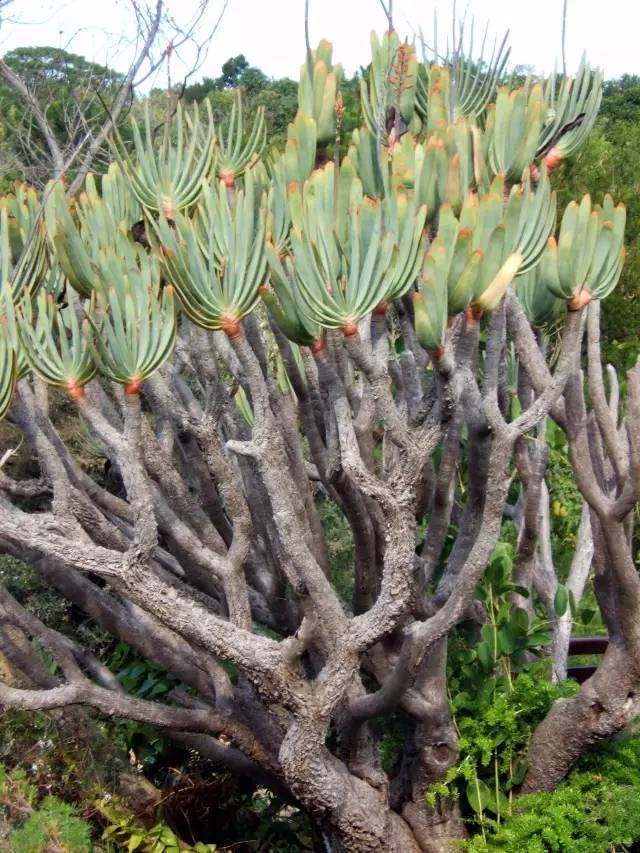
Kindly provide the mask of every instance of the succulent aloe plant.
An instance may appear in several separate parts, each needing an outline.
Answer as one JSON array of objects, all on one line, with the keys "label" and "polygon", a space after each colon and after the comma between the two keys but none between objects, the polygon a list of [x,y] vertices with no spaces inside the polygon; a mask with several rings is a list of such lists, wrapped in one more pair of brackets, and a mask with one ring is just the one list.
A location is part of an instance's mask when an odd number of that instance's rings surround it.
[{"label": "succulent aloe plant", "polygon": [[626,210],[624,205],[615,206],[610,195],[606,195],[602,205],[593,205],[589,195],[585,195],[580,204],[572,202],[566,207],[562,220],[557,243],[551,240],[545,281],[552,293],[568,302],[570,309],[579,308],[596,298],[605,298],[615,287],[619,279],[624,261],[625,251],[623,243],[626,218]]},{"label": "succulent aloe plant", "polygon": [[[72,200],[56,185],[46,214],[50,270],[43,283],[15,276],[19,222],[30,201],[0,203],[0,417],[8,412],[16,380],[27,369],[78,398],[94,371],[122,385],[115,407],[105,395],[78,402],[88,443],[119,470],[123,489],[90,478],[70,452],[37,382],[23,379],[12,415],[41,471],[41,482],[21,479],[19,469],[0,475],[0,547],[31,559],[40,575],[199,697],[186,708],[140,701],[107,683],[90,660],[0,589],[1,646],[39,689],[0,682],[0,705],[32,710],[83,703],[114,716],[162,724],[174,733],[200,731],[205,742],[234,744],[215,753],[232,771],[253,766],[273,791],[292,787],[309,814],[321,815],[323,833],[334,850],[423,850],[431,816],[422,785],[394,785],[380,767],[377,748],[385,726],[370,726],[355,768],[344,745],[372,712],[402,713],[413,735],[399,745],[398,766],[430,773],[433,721],[443,730],[442,770],[456,759],[447,699],[446,655],[430,655],[435,638],[460,635],[461,621],[510,561],[499,541],[507,515],[519,528],[519,587],[500,582],[510,618],[511,588],[528,597],[532,610],[548,610],[533,546],[552,547],[536,511],[545,507],[545,437],[565,432],[574,478],[584,500],[575,600],[589,571],[591,522],[603,584],[616,606],[615,643],[594,679],[553,705],[528,740],[526,791],[559,785],[584,745],[621,729],[637,711],[640,593],[632,570],[640,483],[636,427],[640,397],[640,366],[621,385],[610,372],[607,391],[599,357],[599,304],[570,313],[614,287],[622,261],[623,211],[608,198],[595,209],[588,198],[566,211],[555,245],[555,201],[543,159],[556,144],[568,151],[583,130],[560,119],[593,97],[562,83],[543,94],[537,83],[498,94],[498,107],[486,107],[502,74],[502,47],[485,63],[456,29],[451,50],[421,72],[428,96],[421,118],[413,105],[420,92],[413,48],[391,33],[377,41],[365,93],[365,121],[342,160],[337,132],[333,163],[319,147],[332,135],[335,88],[325,42],[310,57],[285,152],[260,159],[260,117],[245,143],[238,106],[218,151],[218,174],[201,144],[214,136],[179,111],[186,145],[175,123],[125,161]],[[499,682],[510,635],[508,624],[475,642],[479,681]],[[437,847],[454,850],[483,820],[461,822],[450,792],[442,801]],[[60,668],[54,681],[39,678],[24,643],[12,644],[11,625],[46,646]],[[317,512],[349,529],[353,558],[332,578],[331,545]],[[502,753],[467,792],[470,807],[490,775],[496,804],[513,776]],[[558,638],[569,625],[566,590],[546,565],[544,587],[559,588],[549,618]],[[567,315],[546,353],[530,327],[554,320],[556,309]],[[141,383],[172,354],[180,302],[180,341],[175,360],[136,398]],[[549,661],[558,680],[566,675],[566,643],[558,642]],[[238,674],[215,692],[206,681],[229,663]],[[228,709],[246,706],[248,684],[250,705],[242,719],[217,711],[221,694]],[[531,649],[546,642],[522,611]],[[286,759],[277,736],[287,708]],[[130,226],[142,206],[143,234]],[[416,688],[428,684],[430,713]],[[585,377],[578,368],[586,339]],[[481,329],[480,314],[497,312]],[[0,469],[13,451],[0,452]]]},{"label": "succulent aloe plant", "polygon": [[[290,205],[298,214],[292,216],[294,223],[291,234],[292,254],[302,310],[309,321],[326,329],[341,329],[348,335],[355,335],[359,321],[398,288],[398,283],[408,259],[396,244],[394,232],[385,223],[382,201],[364,196],[361,183],[356,177],[340,183],[343,176],[335,174],[334,166],[331,162],[322,170],[316,171],[303,188],[295,186],[290,193]],[[410,253],[403,245],[403,252]]]},{"label": "succulent aloe plant", "polygon": [[96,272],[94,260],[100,251],[111,247],[115,238],[128,234],[132,223],[140,214],[140,208],[129,190],[125,179],[118,165],[113,163],[108,172],[102,179],[102,194],[98,194],[93,176],[88,176],[86,192],[82,193],[72,208],[65,196],[64,189],[60,183],[50,188],[46,211],[49,240],[57,262],[75,290],[85,298],[89,298],[96,285]]},{"label": "succulent aloe plant", "polygon": [[173,219],[178,211],[184,210],[197,200],[204,180],[210,173],[215,153],[214,143],[215,131],[209,102],[205,101],[206,120],[202,121],[198,104],[194,105],[191,117],[178,101],[174,117],[164,122],[158,143],[155,139],[149,107],[145,106],[144,125],[144,139],[134,116],[131,120],[135,150],[135,159],[127,150],[120,135],[116,133],[113,151],[122,170],[126,176],[133,193],[141,205],[147,210],[160,213],[168,219]]},{"label": "succulent aloe plant", "polygon": [[125,393],[136,394],[144,380],[157,370],[172,353],[176,336],[176,312],[173,286],[160,287],[160,259],[121,237],[110,250],[102,250],[96,259],[98,282],[92,294],[88,318],[94,332],[90,340],[93,358],[100,373],[112,380],[125,386]]},{"label": "succulent aloe plant", "polygon": [[34,320],[31,301],[24,302],[18,320],[19,335],[30,369],[48,384],[65,389],[74,398],[81,398],[84,394],[84,385],[95,375],[96,369],[92,356],[91,347],[92,332],[88,320],[81,323],[78,314],[83,308],[71,294],[67,308],[61,309],[57,307],[54,296],[42,289],[35,302],[37,312]]},{"label": "succulent aloe plant", "polygon": [[[547,174],[544,169],[534,191],[533,182],[528,173],[523,184],[512,187],[508,200],[504,207],[501,232],[496,229],[487,241],[485,254],[476,286],[475,306],[482,311],[491,311],[496,307],[516,275],[524,274],[539,262],[548,240],[555,227],[556,215],[556,195],[551,190]],[[500,176],[494,183],[494,192],[497,196],[503,190],[502,180]]]},{"label": "succulent aloe plant", "polygon": [[544,91],[547,112],[540,137],[537,155],[543,157],[548,170],[553,169],[563,160],[582,147],[595,123],[602,98],[602,71],[591,69],[583,57],[575,78],[565,77],[558,83],[555,73],[547,82]]},{"label": "succulent aloe plant", "polygon": [[318,142],[322,147],[333,141],[336,133],[335,112],[336,95],[343,76],[342,65],[332,63],[332,46],[330,42],[322,40],[315,51],[311,51],[305,63],[301,68],[298,95],[299,108],[310,118],[315,121]]},{"label": "succulent aloe plant", "polygon": [[157,225],[159,237],[164,246],[164,262],[170,279],[178,293],[185,312],[196,325],[209,329],[221,329],[232,336],[238,333],[240,320],[252,309],[259,296],[258,289],[263,282],[266,266],[264,249],[266,228],[266,198],[256,199],[253,179],[250,172],[245,177],[244,188],[230,197],[223,182],[205,185],[200,203],[193,219],[177,215],[175,232],[163,218]]},{"label": "succulent aloe plant", "polygon": [[264,107],[259,107],[256,113],[252,127],[246,139],[244,133],[243,107],[240,90],[237,89],[234,98],[225,134],[219,133],[217,137],[215,167],[217,176],[224,181],[226,187],[233,188],[237,178],[248,170],[259,158],[264,148],[266,141],[266,129],[264,111]]},{"label": "succulent aloe plant", "polygon": [[504,179],[500,176],[494,180],[488,193],[481,196],[469,196],[457,218],[451,205],[447,203],[440,208],[437,233],[425,258],[416,313],[424,336],[429,322],[429,346],[436,349],[443,330],[443,303],[451,317],[472,305],[477,312],[494,310],[516,275],[523,274],[537,264],[555,224],[555,196],[551,191],[548,177],[544,174],[535,192],[529,177],[524,185],[512,188],[508,201],[504,202]]}]

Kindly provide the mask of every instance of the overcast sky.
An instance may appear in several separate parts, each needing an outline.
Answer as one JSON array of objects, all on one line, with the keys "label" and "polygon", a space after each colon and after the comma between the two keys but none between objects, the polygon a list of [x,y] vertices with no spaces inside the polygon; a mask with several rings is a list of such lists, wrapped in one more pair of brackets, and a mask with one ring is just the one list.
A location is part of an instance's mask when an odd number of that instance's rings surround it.
[{"label": "overcast sky", "polygon": [[[64,47],[93,60],[124,71],[131,53],[131,14],[128,0],[14,0],[0,26],[0,55],[19,46],[48,45]],[[297,76],[303,55],[303,0],[230,0],[205,63],[196,78],[218,75],[222,61],[240,53],[270,76]],[[626,72],[640,74],[640,2],[636,0],[568,0],[567,69],[574,69],[585,50],[591,63],[602,67],[609,78]],[[489,20],[493,32],[511,31],[512,62],[550,71],[559,60],[562,0],[457,0],[458,13],[466,9],[483,25]],[[313,44],[323,36],[334,43],[334,58],[342,62],[349,74],[368,61],[370,29],[383,30],[385,24],[378,0],[311,0],[310,29]],[[396,30],[409,35],[421,26],[426,35],[433,32],[433,10],[436,5],[441,28],[449,28],[452,0],[394,0]],[[192,14],[200,0],[166,0],[167,5],[184,21]],[[222,7],[222,0],[210,0],[209,22],[214,20]],[[181,66],[179,57],[172,72],[176,80],[180,76]],[[164,85],[164,71],[154,85]],[[191,57],[186,53],[182,58],[187,64]]]}]

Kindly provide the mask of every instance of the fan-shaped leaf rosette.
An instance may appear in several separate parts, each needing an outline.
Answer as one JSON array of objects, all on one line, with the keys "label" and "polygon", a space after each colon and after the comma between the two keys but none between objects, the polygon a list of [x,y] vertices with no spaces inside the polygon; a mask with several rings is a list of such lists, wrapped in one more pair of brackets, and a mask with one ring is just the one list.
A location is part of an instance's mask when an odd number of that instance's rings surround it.
[{"label": "fan-shaped leaf rosette", "polygon": [[102,195],[98,194],[93,176],[87,176],[86,189],[72,205],[68,202],[61,184],[54,184],[49,195],[46,212],[48,234],[54,256],[72,286],[83,298],[88,299],[99,282],[95,261],[100,252],[113,246],[114,241],[128,234],[132,220],[141,214],[139,206],[127,187],[126,181],[118,165],[113,163],[102,180]]},{"label": "fan-shaped leaf rosette", "polygon": [[250,169],[260,157],[266,143],[266,129],[264,107],[259,107],[256,113],[252,127],[245,139],[242,101],[239,88],[235,94],[225,133],[219,132],[217,136],[215,168],[217,176],[224,182],[227,188],[233,188],[238,177]]},{"label": "fan-shaped leaf rosette", "polygon": [[88,317],[94,332],[91,342],[93,358],[101,374],[125,386],[125,393],[136,394],[142,382],[159,369],[172,353],[176,337],[176,312],[173,287],[160,288],[159,262],[156,257],[132,245],[122,238],[112,250],[101,252],[96,264],[101,282],[93,293]]},{"label": "fan-shaped leaf rosette", "polygon": [[590,195],[585,195],[580,204],[572,201],[566,208],[562,219],[557,246],[553,242],[550,247],[551,258],[546,282],[552,293],[568,302],[569,308],[578,309],[595,298],[603,299],[614,289],[619,279],[625,258],[624,237],[626,210],[623,204],[615,205],[610,195],[606,195],[602,205],[592,206]]},{"label": "fan-shaped leaf rosette", "polygon": [[440,54],[437,37],[437,27],[433,35],[434,41],[432,49],[428,48],[421,31],[423,63],[420,67],[416,90],[416,109],[431,128],[444,109],[456,120],[460,117],[480,117],[494,96],[498,82],[504,74],[510,54],[508,43],[509,32],[505,33],[501,40],[495,39],[491,51],[488,43],[489,27],[485,28],[479,51],[475,51],[475,29],[473,22],[468,27],[466,21],[460,21],[458,34],[453,45],[447,42],[447,55]]},{"label": "fan-shaped leaf rosette", "polygon": [[560,162],[581,148],[584,144],[596,121],[601,103],[603,90],[603,77],[601,71],[590,67],[583,58],[575,78],[565,76],[558,85],[555,73],[550,77],[545,86],[544,91],[547,111],[540,136],[537,156],[542,156],[549,171],[558,166]]},{"label": "fan-shaped leaf rosette", "polygon": [[31,303],[24,304],[18,318],[19,335],[29,365],[33,372],[48,384],[65,389],[74,398],[84,397],[84,386],[95,374],[96,368],[92,358],[91,345],[92,331],[87,319],[81,324],[78,314],[82,308],[70,293],[68,307],[61,309],[57,307],[54,297],[42,290],[36,300],[37,315],[34,319]]},{"label": "fan-shaped leaf rosette", "polygon": [[[527,171],[524,184],[514,186],[511,191],[502,216],[503,237],[498,241],[502,243],[501,251],[494,251],[496,236],[487,243],[485,258],[476,288],[475,307],[483,311],[490,311],[495,309],[516,276],[526,273],[540,261],[548,240],[555,228],[556,216],[556,195],[551,190],[546,170],[542,170],[536,189]],[[502,175],[493,182],[498,185],[496,196],[502,189]]]},{"label": "fan-shaped leaf rosette", "polygon": [[196,213],[192,220],[180,215],[175,220],[175,230],[162,218],[157,225],[158,235],[163,245],[164,262],[168,278],[176,288],[185,312],[196,325],[206,329],[221,330],[232,336],[238,333],[240,320],[252,309],[259,295],[258,289],[263,282],[266,269],[265,248],[266,220],[266,198],[256,199],[253,177],[248,172],[243,189],[230,196],[222,182],[212,185],[206,184]]},{"label": "fan-shaped leaf rosette", "polygon": [[119,164],[129,181],[133,193],[141,205],[149,211],[160,212],[167,218],[172,219],[176,214],[193,204],[199,196],[203,181],[210,173],[215,153],[215,130],[209,101],[205,101],[206,121],[202,122],[198,105],[194,104],[192,117],[178,102],[173,118],[165,122],[157,144],[154,139],[149,108],[145,107],[144,128],[144,139],[134,117],[131,121],[135,151],[135,160],[128,151],[118,133],[112,147]]},{"label": "fan-shaped leaf rosette", "polygon": [[291,188],[290,202],[294,224],[291,234],[292,253],[299,290],[299,305],[310,323],[329,329],[341,329],[348,335],[356,334],[358,322],[389,296],[400,283],[407,259],[401,257],[393,232],[385,223],[382,200],[364,197],[359,179],[351,179],[350,184],[335,196],[335,177],[333,165],[329,163],[322,172],[314,174],[301,191],[298,187]]},{"label": "fan-shaped leaf rosette", "polygon": [[484,155],[492,174],[503,174],[508,182],[520,181],[523,173],[534,161],[538,147],[538,142],[542,128],[545,106],[542,86],[537,84],[529,88],[524,87],[511,91],[506,86],[499,88],[495,104],[488,107],[484,138]]}]

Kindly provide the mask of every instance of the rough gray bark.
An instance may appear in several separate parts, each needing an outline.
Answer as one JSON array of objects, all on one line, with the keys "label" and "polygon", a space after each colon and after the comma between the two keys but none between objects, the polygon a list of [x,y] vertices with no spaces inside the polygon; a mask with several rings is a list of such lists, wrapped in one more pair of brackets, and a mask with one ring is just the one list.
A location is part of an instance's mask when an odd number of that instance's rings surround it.
[{"label": "rough gray bark", "polygon": [[[42,578],[106,629],[191,686],[194,695],[175,693],[164,703],[144,702],[124,694],[96,662],[27,615],[4,594],[0,599],[1,621],[43,641],[62,669],[62,678],[26,689],[1,684],[0,703],[21,708],[57,708],[81,702],[105,714],[148,720],[237,772],[253,775],[309,811],[338,851],[442,851],[465,833],[454,804],[428,809],[424,792],[457,762],[457,741],[449,713],[446,678],[447,635],[467,614],[508,512],[509,486],[516,469],[523,489],[519,568],[531,589],[541,588],[540,518],[545,458],[538,427],[550,415],[567,430],[577,481],[598,524],[596,537],[620,633],[595,677],[576,698],[556,705],[533,738],[527,789],[561,778],[587,743],[622,726],[635,706],[638,585],[629,563],[628,514],[636,497],[638,377],[631,373],[627,429],[595,443],[592,428],[610,431],[617,418],[605,397],[587,414],[578,370],[585,311],[567,315],[558,359],[552,371],[513,295],[495,314],[484,344],[475,317],[460,317],[447,333],[444,349],[429,365],[408,353],[398,359],[387,344],[384,321],[378,317],[356,338],[333,333],[327,346],[296,361],[287,340],[258,323],[230,337],[183,334],[177,359],[145,384],[138,398],[93,381],[77,410],[123,481],[121,491],[90,479],[61,441],[39,381],[22,380],[11,414],[40,463],[40,479],[20,481],[4,471],[0,479],[0,539],[5,550],[28,559]],[[318,502],[332,500],[353,532],[356,589],[352,609],[341,600],[330,577],[327,542],[318,519]],[[381,770],[370,720],[397,709],[410,716],[413,728],[391,775]],[[512,340],[528,379],[522,414],[513,421],[506,416],[503,362]],[[279,349],[295,393],[276,387],[268,348]],[[470,476],[464,493],[454,483],[464,442]],[[233,399],[240,384],[250,402],[253,423],[244,421]],[[446,563],[441,555],[455,509],[459,535]],[[26,511],[22,500],[29,493],[42,496],[39,512]],[[240,674],[234,685],[220,661],[230,661]],[[419,522],[426,522],[424,541],[415,545]],[[565,750],[548,747],[564,738]],[[597,318],[588,325],[592,342]]]}]

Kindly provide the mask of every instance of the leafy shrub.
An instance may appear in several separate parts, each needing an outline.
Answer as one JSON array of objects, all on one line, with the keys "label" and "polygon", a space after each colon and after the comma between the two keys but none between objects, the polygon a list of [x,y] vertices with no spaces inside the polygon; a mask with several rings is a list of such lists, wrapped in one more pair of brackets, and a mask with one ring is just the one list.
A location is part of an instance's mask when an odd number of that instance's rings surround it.
[{"label": "leafy shrub", "polygon": [[45,853],[53,848],[60,853],[89,853],[92,849],[89,824],[77,816],[73,806],[50,795],[44,800],[39,808],[30,815],[21,827],[13,832],[9,839],[10,849],[22,853]]},{"label": "leafy shrub", "polygon": [[512,594],[528,595],[527,591],[516,586],[511,579],[513,568],[513,545],[502,540],[497,545],[482,583],[476,591],[476,597],[484,606],[488,618],[478,633],[476,624],[462,625],[451,637],[449,660],[450,703],[453,721],[458,736],[460,762],[449,770],[443,781],[432,786],[427,795],[428,804],[435,805],[439,797],[461,797],[469,824],[485,835],[485,826],[509,813],[514,789],[521,783],[526,771],[526,754],[531,734],[557,698],[574,693],[578,689],[574,681],[555,686],[549,679],[549,660],[530,662],[542,653],[549,640],[546,620],[536,615],[531,619],[524,609],[513,607]]},{"label": "leafy shrub", "polygon": [[137,851],[141,853],[176,853],[180,851],[192,853],[210,853],[217,849],[215,845],[198,842],[193,846],[182,842],[173,830],[164,822],[158,822],[149,827],[117,802],[107,798],[97,804],[98,810],[108,822],[108,826],[104,831],[102,837],[105,841],[118,844],[119,849],[123,849],[130,853]]},{"label": "leafy shrub", "polygon": [[636,735],[620,741],[601,745],[587,754],[564,783],[551,793],[525,795],[514,802],[512,814],[505,819],[501,825],[491,821],[485,839],[477,835],[468,845],[468,850],[477,853],[484,851],[503,851],[510,853],[601,853],[605,851],[629,851],[640,839],[640,736]]},{"label": "leafy shrub", "polygon": [[37,789],[27,781],[25,771],[17,770],[10,773],[0,764],[0,823],[2,827],[0,838],[1,848],[18,853],[47,853],[54,850],[58,853],[88,853],[92,850],[90,825],[78,816],[75,807],[53,796],[47,796],[37,804]]}]

